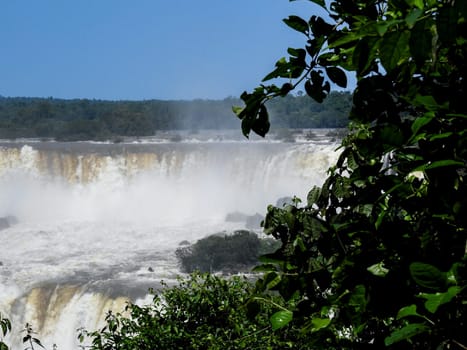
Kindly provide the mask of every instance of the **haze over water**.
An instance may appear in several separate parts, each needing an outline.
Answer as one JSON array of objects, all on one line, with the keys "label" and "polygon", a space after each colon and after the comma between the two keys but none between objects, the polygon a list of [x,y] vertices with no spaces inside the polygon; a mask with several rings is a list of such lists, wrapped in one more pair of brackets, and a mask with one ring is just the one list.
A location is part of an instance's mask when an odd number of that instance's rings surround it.
[{"label": "haze over water", "polygon": [[277,198],[293,195],[305,198],[307,190],[323,181],[327,169],[337,158],[336,145],[325,138],[317,138],[315,142],[282,143],[278,142],[241,142],[229,139],[220,142],[199,136],[177,143],[154,139],[119,144],[36,142],[4,142],[0,144],[0,217],[16,218],[10,227],[1,231],[3,250],[0,272],[0,313],[11,316],[14,325],[18,327],[31,322],[47,347],[57,344],[61,350],[77,348],[75,330],[81,326],[96,330],[106,311],[112,308],[120,310],[127,299],[142,300],[150,286],[157,288],[161,279],[172,281],[179,272],[174,252],[182,240],[193,242],[210,234],[244,228],[244,223],[226,222],[227,213],[264,214],[268,204],[276,204]]}]

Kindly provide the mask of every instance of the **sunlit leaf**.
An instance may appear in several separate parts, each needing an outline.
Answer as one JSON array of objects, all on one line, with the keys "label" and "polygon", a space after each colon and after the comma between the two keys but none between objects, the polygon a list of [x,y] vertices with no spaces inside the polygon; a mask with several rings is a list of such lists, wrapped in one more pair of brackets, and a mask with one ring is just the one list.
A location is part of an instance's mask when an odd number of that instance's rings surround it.
[{"label": "sunlit leaf", "polygon": [[427,293],[422,293],[418,296],[427,300],[424,305],[427,310],[432,313],[435,313],[441,305],[448,303],[457,295],[459,294],[462,289],[460,286],[450,286],[447,292],[441,293],[440,292],[431,294]]},{"label": "sunlit leaf", "polygon": [[292,321],[293,317],[293,312],[292,312],[288,310],[282,310],[275,313],[270,317],[270,321],[272,326],[272,328],[274,331],[283,327],[287,325]]},{"label": "sunlit leaf", "polygon": [[389,271],[386,267],[385,269],[383,262],[381,262],[376,264],[375,264],[367,268],[368,271],[374,275],[380,277],[384,277]]},{"label": "sunlit leaf", "polygon": [[238,116],[240,116],[241,113],[244,109],[244,107],[234,106],[232,106],[232,111]]},{"label": "sunlit leaf", "polygon": [[316,332],[322,329],[327,328],[330,324],[332,320],[333,319],[327,318],[321,318],[313,317],[311,321],[311,330],[312,332]]}]

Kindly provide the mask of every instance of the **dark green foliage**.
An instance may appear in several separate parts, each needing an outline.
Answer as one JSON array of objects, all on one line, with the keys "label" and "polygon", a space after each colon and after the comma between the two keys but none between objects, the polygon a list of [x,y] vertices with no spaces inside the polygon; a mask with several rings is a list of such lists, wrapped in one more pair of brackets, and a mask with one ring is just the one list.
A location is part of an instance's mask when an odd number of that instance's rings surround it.
[{"label": "dark green foliage", "polygon": [[183,272],[191,272],[195,271],[206,272],[213,272],[222,271],[228,273],[249,272],[253,266],[257,263],[260,253],[273,251],[275,247],[269,239],[263,241],[253,232],[243,230],[239,230],[230,235],[224,234],[217,234],[198,240],[195,244],[181,247],[175,251]]},{"label": "dark green foliage", "polygon": [[[26,98],[0,98],[0,138],[10,138],[31,137],[52,138],[64,141],[87,140],[103,140],[114,139],[120,136],[151,136],[158,130],[236,129],[238,129],[238,122],[231,118],[231,106],[240,103],[238,99],[229,98],[217,101],[209,100],[177,101],[115,101],[73,100]],[[349,102],[351,97],[350,93],[336,93],[333,97],[334,102],[321,107],[315,102],[302,96],[290,97],[279,102],[273,102],[270,107],[273,122],[279,127],[305,128],[326,127],[346,127],[348,123]],[[264,122],[265,114],[263,113],[259,123]],[[266,125],[261,126],[264,135]]]},{"label": "dark green foliage", "polygon": [[11,325],[10,321],[2,316],[0,312],[0,350],[7,350],[9,349],[7,345],[3,342],[3,338],[9,333],[11,332]]},{"label": "dark green foliage", "polygon": [[[109,350],[118,349],[122,350],[193,349],[233,349],[295,349],[299,348],[302,337],[298,330],[290,329],[289,339],[294,339],[294,343],[284,339],[284,337],[273,330],[267,317],[281,305],[251,303],[248,299],[253,293],[253,285],[244,278],[236,277],[226,279],[207,274],[194,274],[187,278],[179,281],[178,285],[165,288],[155,295],[151,305],[139,306],[130,303],[123,314],[109,313],[106,318],[106,325],[100,330],[95,332],[81,331],[78,338],[82,341],[90,341],[92,350]],[[257,306],[264,312],[253,320],[249,318],[250,309]]]},{"label": "dark green foliage", "polygon": [[[285,23],[306,36],[306,57],[297,61],[297,49],[289,50],[290,58],[280,60],[272,74],[265,78],[281,77],[288,79],[289,88],[294,88],[304,81],[307,94],[319,102],[329,98],[329,84],[345,85],[342,70],[356,72],[358,80],[350,116],[351,122],[350,133],[343,141],[341,155],[322,187],[312,188],[304,205],[297,201],[282,208],[269,207],[264,225],[265,231],[283,243],[278,251],[263,258],[265,275],[258,283],[258,291],[278,291],[285,303],[299,299],[289,309],[295,322],[300,323],[303,331],[313,335],[310,349],[358,349],[367,348],[428,349],[467,348],[466,321],[467,317],[466,286],[467,282],[465,217],[467,205],[466,175],[467,153],[467,106],[464,101],[466,95],[467,11],[466,1],[418,0],[396,1],[373,0],[369,1],[340,0],[318,5],[328,8],[331,21],[313,16],[309,21],[290,17]],[[241,96],[247,106],[236,112],[246,127],[270,98],[288,95],[279,86],[262,86]],[[246,136],[256,128],[243,128]]]}]

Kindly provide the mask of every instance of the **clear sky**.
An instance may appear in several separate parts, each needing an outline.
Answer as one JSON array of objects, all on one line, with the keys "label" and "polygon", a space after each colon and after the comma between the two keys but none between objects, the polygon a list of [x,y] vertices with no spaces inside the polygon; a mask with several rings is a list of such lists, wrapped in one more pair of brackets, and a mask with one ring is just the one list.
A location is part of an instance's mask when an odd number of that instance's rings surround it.
[{"label": "clear sky", "polygon": [[0,0],[0,95],[12,97],[17,96],[67,98],[87,98],[119,100],[164,99],[220,99],[230,96],[238,96],[245,90],[251,90],[272,70],[277,59],[286,55],[286,48],[304,46],[305,37],[286,26],[281,20],[291,14],[302,15],[307,18],[318,8],[309,1],[267,0]]}]

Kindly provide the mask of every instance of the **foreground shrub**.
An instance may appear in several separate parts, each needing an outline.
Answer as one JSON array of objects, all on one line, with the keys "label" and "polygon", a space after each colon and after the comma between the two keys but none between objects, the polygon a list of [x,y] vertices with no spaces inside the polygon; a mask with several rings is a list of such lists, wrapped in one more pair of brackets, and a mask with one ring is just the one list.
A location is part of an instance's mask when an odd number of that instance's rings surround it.
[{"label": "foreground shrub", "polygon": [[[265,232],[282,241],[282,247],[269,257],[262,270],[268,270],[258,287],[260,291],[276,290],[285,300],[301,296],[301,303],[290,305],[291,321],[302,317],[302,331],[313,333],[315,342],[313,349],[467,349],[467,256],[466,252],[467,174],[467,106],[465,99],[467,88],[467,2],[463,0],[371,0],[310,0],[319,10],[310,10],[310,17],[289,16],[284,22],[303,36],[303,48],[288,48],[289,57],[278,60],[275,69],[250,93],[244,92],[241,97],[246,105],[233,109],[242,121],[242,131],[247,138],[252,131],[264,137],[270,128],[267,106],[273,97],[286,97],[293,89],[304,87],[306,94],[318,102],[329,98],[332,85],[347,87],[347,71],[356,75],[357,83],[353,96],[349,133],[342,141],[339,158],[321,187],[313,187],[302,205],[298,200],[282,208],[269,207],[264,223]],[[264,82],[283,77],[282,86]],[[316,16],[320,11],[327,16]]]},{"label": "foreground shrub", "polygon": [[[253,287],[245,278],[235,277],[227,279],[207,274],[193,274],[189,278],[180,280],[178,285],[170,287],[166,286],[156,295],[150,305],[140,306],[128,304],[124,314],[108,313],[105,326],[100,331],[90,332],[82,330],[79,336],[82,342],[90,341],[89,348],[93,350],[160,349],[168,350],[177,349],[278,349],[291,348],[290,338],[300,336],[299,332],[294,332],[291,325],[286,340],[285,334],[276,334],[267,315],[274,315],[281,306],[270,303],[261,305],[264,314],[253,319],[248,318],[249,311],[248,304],[257,307],[259,303],[247,304],[253,293]],[[298,337],[294,343],[299,344]]]}]

